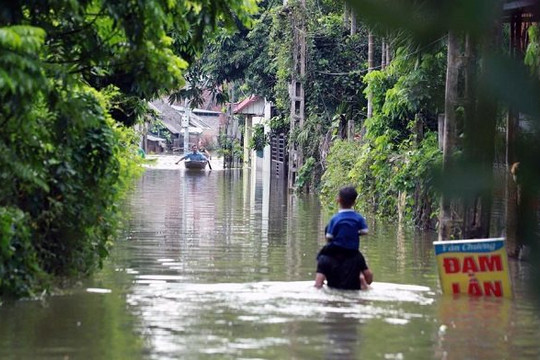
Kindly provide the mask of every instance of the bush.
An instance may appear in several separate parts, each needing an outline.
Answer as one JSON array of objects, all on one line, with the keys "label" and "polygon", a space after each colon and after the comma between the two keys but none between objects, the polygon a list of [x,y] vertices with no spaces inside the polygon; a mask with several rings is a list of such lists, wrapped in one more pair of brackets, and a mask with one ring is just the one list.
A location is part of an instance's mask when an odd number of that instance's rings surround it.
[{"label": "bush", "polygon": [[0,254],[2,280],[0,284],[0,295],[31,296],[48,286],[54,277],[69,277],[85,275],[100,267],[120,223],[117,206],[133,181],[142,171],[140,164],[143,160],[138,154],[138,138],[134,131],[116,124],[108,112],[108,99],[100,93],[88,87],[80,87],[68,92],[50,92],[59,100],[52,109],[38,93],[31,102],[34,106],[26,115],[28,119],[22,126],[16,117],[8,117],[4,127],[7,131],[0,134],[0,176],[12,186],[6,186],[0,197],[2,243]]},{"label": "bush", "polygon": [[393,145],[390,134],[379,136],[373,141],[369,141],[363,144],[345,141],[336,141],[331,148],[327,159],[328,167],[322,178],[321,199],[324,205],[331,207],[338,191],[342,186],[351,185],[356,187],[359,194],[357,206],[365,211],[373,212],[379,216],[389,218],[396,218],[398,214],[398,198],[401,193],[406,199],[403,210],[405,218],[424,228],[428,228],[433,226],[432,220],[435,216],[438,209],[439,194],[436,193],[433,181],[433,168],[440,165],[441,153],[438,148],[437,137],[436,133],[428,133],[418,145],[413,137],[403,142],[399,146]]},{"label": "bush", "polygon": [[15,296],[34,295],[34,290],[45,286],[47,278],[46,274],[40,266],[36,250],[32,242],[32,232],[28,215],[16,208],[0,207],[0,296],[10,295]]},{"label": "bush", "polygon": [[[358,162],[363,151],[360,143],[338,140],[332,146],[326,159],[327,166],[326,170],[321,179],[321,200],[324,206],[329,207],[334,206],[336,196],[340,188],[347,185],[358,187],[360,179],[351,176],[351,171]],[[360,196],[363,196],[360,189],[358,189]]]}]

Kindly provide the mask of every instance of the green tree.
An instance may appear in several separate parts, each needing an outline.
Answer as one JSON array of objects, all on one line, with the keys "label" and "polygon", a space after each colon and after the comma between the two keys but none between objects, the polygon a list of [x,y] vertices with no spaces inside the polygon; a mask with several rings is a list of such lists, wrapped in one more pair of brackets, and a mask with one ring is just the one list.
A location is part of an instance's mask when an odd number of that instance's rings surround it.
[{"label": "green tree", "polygon": [[[462,120],[447,119],[447,126],[455,127],[457,136],[450,139],[452,147],[448,149],[439,187],[443,194],[445,213],[448,209],[448,201],[460,202],[464,221],[463,230],[478,228],[469,234],[477,233],[480,237],[489,234],[489,212],[493,181],[493,167],[494,139],[497,133],[496,129],[497,109],[504,108],[510,113],[509,118],[517,114],[530,120],[529,132],[518,138],[516,142],[505,144],[511,156],[514,148],[520,163],[520,186],[527,189],[525,195],[527,199],[538,199],[540,176],[537,160],[540,156],[538,144],[540,137],[538,122],[540,115],[540,103],[536,100],[540,94],[540,83],[535,73],[537,61],[533,54],[537,44],[534,40],[526,61],[532,68],[532,74],[519,57],[513,57],[514,49],[507,51],[498,46],[498,35],[503,31],[495,25],[504,22],[503,14],[504,2],[483,0],[467,1],[438,1],[428,0],[418,1],[408,0],[393,2],[391,7],[388,1],[358,0],[350,4],[366,22],[407,33],[409,37],[421,44],[429,44],[435,39],[447,35],[453,46],[458,47],[457,56],[463,55],[463,78],[450,77],[460,91],[459,96],[464,95],[465,103],[447,101],[450,112],[461,112]],[[530,209],[525,213],[520,214],[521,241],[532,247],[537,270],[540,260],[540,242],[538,228],[538,216]],[[524,6],[524,11],[538,17],[538,8],[536,3],[518,5]],[[452,232],[441,229],[441,236],[446,239]],[[537,290],[540,272],[535,272],[534,282]],[[453,96],[456,92],[448,91],[447,96]],[[454,62],[450,60],[448,65],[453,67]]]},{"label": "green tree", "polygon": [[354,184],[361,193],[359,204],[364,209],[372,211],[381,216],[393,218],[400,216],[413,221],[418,227],[433,228],[435,224],[434,217],[438,203],[431,169],[440,163],[440,153],[437,140],[438,115],[443,105],[445,60],[443,43],[439,41],[421,51],[410,46],[398,48],[391,64],[383,70],[372,71],[365,75],[366,93],[371,95],[373,110],[373,116],[365,121],[365,129],[364,136],[358,144],[345,145],[342,141],[333,143],[327,162],[327,169],[321,180],[323,199],[329,203],[338,188],[347,184]]},{"label": "green tree", "polygon": [[83,1],[50,0],[46,1],[11,1],[0,10],[0,145],[0,178],[5,185],[0,195],[0,295],[31,295],[46,286],[52,277],[86,275],[99,266],[106,255],[119,223],[118,204],[129,185],[141,170],[137,149],[138,137],[128,126],[139,120],[145,110],[144,103],[164,92],[180,88],[184,83],[183,72],[205,44],[201,40],[210,36],[217,27],[230,27],[240,23],[249,23],[249,16],[256,8],[254,2],[248,0],[198,1],[134,1],[107,2],[99,0]]}]

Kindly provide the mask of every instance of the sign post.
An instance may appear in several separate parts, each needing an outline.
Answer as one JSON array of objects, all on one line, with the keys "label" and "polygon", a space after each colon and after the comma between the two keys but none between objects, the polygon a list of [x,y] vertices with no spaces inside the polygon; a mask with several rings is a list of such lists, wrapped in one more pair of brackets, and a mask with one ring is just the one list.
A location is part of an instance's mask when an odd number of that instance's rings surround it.
[{"label": "sign post", "polygon": [[481,239],[446,241],[439,241],[433,242],[437,259],[438,268],[443,294],[466,294],[473,296],[512,297],[512,292],[508,266],[508,261],[504,238],[492,238],[488,239]]}]

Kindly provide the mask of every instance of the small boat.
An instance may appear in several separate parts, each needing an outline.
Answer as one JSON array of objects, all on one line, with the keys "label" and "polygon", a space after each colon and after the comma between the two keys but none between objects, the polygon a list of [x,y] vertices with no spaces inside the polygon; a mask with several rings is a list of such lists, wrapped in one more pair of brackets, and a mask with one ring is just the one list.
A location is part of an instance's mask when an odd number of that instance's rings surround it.
[{"label": "small boat", "polygon": [[185,165],[186,169],[204,169],[206,166],[208,162],[207,160],[201,161],[189,160],[191,161],[185,161]]}]

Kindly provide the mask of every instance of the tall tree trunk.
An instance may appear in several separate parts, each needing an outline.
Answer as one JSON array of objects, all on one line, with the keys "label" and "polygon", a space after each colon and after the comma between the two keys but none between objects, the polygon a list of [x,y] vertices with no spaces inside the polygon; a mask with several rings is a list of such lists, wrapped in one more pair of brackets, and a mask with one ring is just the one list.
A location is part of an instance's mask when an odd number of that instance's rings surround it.
[{"label": "tall tree trunk", "polygon": [[[488,83],[487,78],[497,75],[490,67],[490,63],[486,62],[482,69],[479,80],[482,91],[478,91],[477,98],[476,123],[472,126],[470,137],[476,138],[475,134],[482,134],[479,140],[475,140],[476,144],[476,152],[480,166],[480,170],[484,177],[484,182],[479,194],[480,200],[480,205],[478,221],[478,229],[474,234],[480,238],[486,238],[490,236],[491,215],[493,198],[493,177],[494,169],[496,125],[498,103],[483,89],[487,89]],[[498,39],[493,36],[489,36],[482,50],[483,57],[486,57],[495,47]],[[498,32],[493,31],[494,34]]]},{"label": "tall tree trunk", "polygon": [[[475,146],[476,136],[473,140],[474,127],[477,122],[476,102],[477,98],[476,87],[477,83],[476,64],[476,46],[470,36],[466,35],[465,42],[464,67],[464,102],[463,104],[465,116],[464,123],[464,132],[466,135],[464,142],[464,149],[467,162],[465,165],[470,167],[470,171],[466,171],[469,176],[480,178],[478,173],[472,173],[473,171],[477,172],[481,172],[481,165],[477,156]],[[477,192],[466,194],[463,199],[463,212],[462,235],[465,238],[473,238],[478,237],[476,233],[480,227],[479,222],[480,201]]]},{"label": "tall tree trunk", "polygon": [[[466,64],[465,69],[465,109],[464,144],[463,151],[469,179],[465,182],[472,184],[477,183],[478,187],[473,192],[466,193],[464,199],[463,233],[466,238],[488,238],[490,234],[490,227],[493,186],[494,139],[496,134],[497,102],[489,95],[487,79],[497,75],[490,66],[490,62],[485,61],[477,73],[476,44],[478,40],[467,36],[466,40],[465,53]],[[482,36],[480,52],[482,57],[489,56],[498,40],[496,28]]]},{"label": "tall tree trunk", "polygon": [[505,236],[507,244],[508,255],[512,257],[517,257],[521,243],[517,237],[518,189],[516,167],[516,155],[515,148],[518,119],[518,115],[514,109],[510,108],[507,115],[506,128],[505,181]]},{"label": "tall tree trunk", "polygon": [[348,141],[353,141],[355,136],[355,121],[352,119],[351,119],[347,121],[347,137]]},{"label": "tall tree trunk", "polygon": [[[424,191],[424,187],[421,181],[417,181],[416,184],[414,193],[415,215],[414,217],[415,225],[421,228],[427,228],[429,225],[429,221],[426,221],[426,215],[424,209],[430,202],[426,195]],[[419,148],[421,143],[424,138],[424,125],[423,116],[420,112],[415,115],[415,120],[413,132],[415,136],[415,147]]]},{"label": "tall tree trunk", "polygon": [[[505,181],[506,185],[505,190],[505,235],[507,243],[508,255],[516,258],[519,254],[519,250],[524,241],[518,237],[518,196],[519,192],[518,183],[516,147],[518,132],[519,113],[511,106],[508,110],[506,125],[506,144],[505,163],[506,161]],[[510,21],[510,38],[509,46],[510,54],[515,57],[521,57],[520,46],[520,41],[517,29],[517,24],[514,18]]]},{"label": "tall tree trunk", "polygon": [[381,46],[381,70],[383,70],[385,68],[386,64],[386,42],[383,38]]},{"label": "tall tree trunk", "polygon": [[350,35],[353,35],[357,33],[357,16],[354,10],[351,10],[350,15],[351,20],[350,25]]},{"label": "tall tree trunk", "polygon": [[[448,34],[447,67],[445,97],[445,119],[443,139],[443,176],[450,171],[453,166],[453,157],[457,142],[456,119],[456,109],[458,93],[459,60],[458,57],[459,53],[458,42],[456,35],[451,30]],[[441,195],[439,221],[439,240],[449,240],[453,232],[454,223],[451,206],[451,201],[444,188],[442,197]]]},{"label": "tall tree trunk", "polygon": [[[374,70],[374,37],[372,32],[370,31],[368,34],[368,72],[370,72]],[[368,119],[372,117],[373,113],[372,94],[368,92],[367,99],[367,117]]]},{"label": "tall tree trunk", "polygon": [[244,131],[243,154],[243,167],[248,169],[251,165],[251,161],[250,157],[251,151],[250,145],[252,137],[253,130],[252,123],[252,115],[247,115],[245,119]]},{"label": "tall tree trunk", "polygon": [[343,16],[343,23],[345,28],[349,28],[350,26],[350,9],[347,3],[345,1],[344,5]]}]

